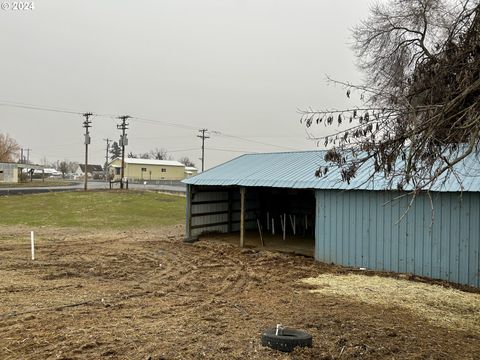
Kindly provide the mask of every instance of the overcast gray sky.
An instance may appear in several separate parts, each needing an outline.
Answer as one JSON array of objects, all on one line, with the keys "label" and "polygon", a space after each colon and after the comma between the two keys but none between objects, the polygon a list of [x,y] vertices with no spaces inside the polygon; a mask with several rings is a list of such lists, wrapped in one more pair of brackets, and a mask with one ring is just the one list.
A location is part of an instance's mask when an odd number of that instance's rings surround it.
[{"label": "overcast gray sky", "polygon": [[[176,159],[187,155],[199,166],[200,144],[196,129],[204,128],[244,138],[240,139],[214,134],[206,142],[206,168],[211,167],[246,152],[315,149],[316,144],[306,139],[304,128],[299,124],[298,108],[339,108],[348,104],[343,89],[325,83],[325,74],[340,80],[359,82],[361,77],[350,49],[352,27],[367,16],[370,0],[168,0],[144,1],[108,0],[96,1],[36,0],[34,11],[0,11],[1,74],[0,101],[12,101],[102,114],[129,115],[151,119],[159,122],[130,120],[128,152],[139,153],[158,147],[166,148]],[[51,162],[65,159],[82,162],[84,156],[82,118],[78,115],[10,108],[0,105],[0,132],[8,133],[18,141],[23,148],[32,148],[31,158],[38,163],[45,157]],[[118,140],[117,119],[94,116],[91,132],[90,163],[103,164],[105,153],[104,137]],[[181,124],[187,128],[165,126],[161,122]]]}]

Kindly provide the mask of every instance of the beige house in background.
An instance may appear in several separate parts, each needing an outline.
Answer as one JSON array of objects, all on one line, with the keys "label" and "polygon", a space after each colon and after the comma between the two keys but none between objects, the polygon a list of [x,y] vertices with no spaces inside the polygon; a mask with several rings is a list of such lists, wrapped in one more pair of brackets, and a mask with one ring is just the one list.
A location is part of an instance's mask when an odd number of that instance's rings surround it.
[{"label": "beige house in background", "polygon": [[[125,158],[125,176],[128,180],[135,181],[175,180],[182,180],[187,177],[187,173],[185,165],[177,161],[171,160],[157,160],[149,159]],[[121,180],[121,158],[117,158],[110,163],[109,168],[109,172],[112,180]],[[188,171],[193,174],[193,169]],[[195,175],[197,171],[195,167]],[[193,176],[190,173],[189,176]]]}]

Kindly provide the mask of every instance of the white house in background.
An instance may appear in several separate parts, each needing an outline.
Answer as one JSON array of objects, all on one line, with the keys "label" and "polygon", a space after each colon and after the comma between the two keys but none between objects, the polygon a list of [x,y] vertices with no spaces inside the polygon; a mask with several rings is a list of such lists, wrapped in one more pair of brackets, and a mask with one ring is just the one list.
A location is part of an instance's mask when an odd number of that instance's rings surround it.
[{"label": "white house in background", "polygon": [[[87,169],[87,176],[90,178],[99,179],[104,178],[104,170],[102,166],[98,165],[88,164]],[[76,171],[74,172],[76,178],[83,178],[85,175],[85,164],[79,164]]]},{"label": "white house in background", "polygon": [[[62,173],[53,168],[24,168],[23,167],[22,172],[25,176],[32,176],[35,178],[60,178],[62,177]],[[30,173],[33,171],[33,174]]]},{"label": "white house in background", "polygon": [[42,175],[42,174],[46,177],[62,177],[62,173],[53,168],[47,168],[43,169],[38,169],[34,170],[34,175]]}]

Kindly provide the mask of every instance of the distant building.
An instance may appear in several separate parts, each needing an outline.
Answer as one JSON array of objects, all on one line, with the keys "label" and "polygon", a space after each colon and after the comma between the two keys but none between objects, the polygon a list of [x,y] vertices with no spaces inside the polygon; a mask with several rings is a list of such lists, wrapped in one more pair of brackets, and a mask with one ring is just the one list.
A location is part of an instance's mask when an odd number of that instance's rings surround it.
[{"label": "distant building", "polygon": [[62,173],[59,171],[53,168],[47,168],[43,169],[35,169],[34,172],[34,176],[37,175],[47,177],[55,177],[57,178],[62,177]]},{"label": "distant building", "polygon": [[54,172],[57,170],[51,169],[46,169],[42,166],[38,165],[15,163],[0,163],[0,183],[16,183],[30,179],[30,180],[34,177],[34,173],[39,178],[43,178],[48,177],[54,175],[48,171],[52,170]]},{"label": "distant building", "polygon": [[[104,171],[103,166],[99,165],[88,164],[87,169],[87,174],[88,178],[100,179],[104,178]],[[75,172],[75,177],[79,178],[83,178],[85,175],[85,164],[79,164],[76,171]]]},{"label": "distant building", "polygon": [[[124,175],[128,180],[137,181],[177,180],[182,180],[187,177],[197,173],[197,168],[189,168],[188,173],[187,175],[187,169],[184,164],[173,160],[158,160],[148,159],[126,158],[125,161],[125,170]],[[110,163],[109,168],[110,177],[114,180],[121,180],[121,159],[117,158]]]},{"label": "distant building", "polygon": [[0,183],[18,183],[21,176],[21,169],[17,163],[0,163]]},{"label": "distant building", "polygon": [[186,178],[197,175],[198,173],[198,169],[194,167],[185,166],[185,178]]}]

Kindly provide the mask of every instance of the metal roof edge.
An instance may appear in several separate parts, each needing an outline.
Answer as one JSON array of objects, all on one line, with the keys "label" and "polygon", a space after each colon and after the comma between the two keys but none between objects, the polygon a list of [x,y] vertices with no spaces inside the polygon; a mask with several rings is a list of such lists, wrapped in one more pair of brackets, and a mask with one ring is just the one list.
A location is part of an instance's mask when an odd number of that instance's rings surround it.
[{"label": "metal roof edge", "polygon": [[223,166],[238,159],[251,154],[243,154],[241,155],[229,160],[228,161],[217,165],[207,170],[201,172],[187,179],[182,180],[181,182],[187,184],[195,185],[195,183],[190,182],[187,180],[192,180],[196,178],[201,176],[201,175],[213,170],[221,166]]}]

